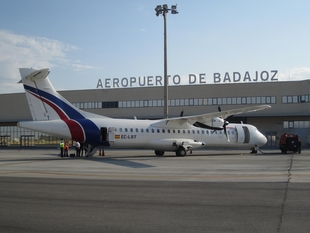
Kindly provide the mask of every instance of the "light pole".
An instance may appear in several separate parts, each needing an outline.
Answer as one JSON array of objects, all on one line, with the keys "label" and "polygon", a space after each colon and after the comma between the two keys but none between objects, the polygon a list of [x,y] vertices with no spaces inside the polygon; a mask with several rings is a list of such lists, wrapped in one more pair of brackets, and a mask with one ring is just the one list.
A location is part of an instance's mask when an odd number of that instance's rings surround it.
[{"label": "light pole", "polygon": [[168,83],[167,64],[167,42],[166,23],[166,15],[169,11],[170,10],[171,12],[171,14],[178,14],[177,7],[177,5],[172,5],[170,9],[169,9],[167,4],[163,4],[165,5],[157,5],[156,9],[155,7],[156,15],[156,16],[160,16],[158,15],[163,14],[164,22],[164,114],[165,118],[168,118]]}]

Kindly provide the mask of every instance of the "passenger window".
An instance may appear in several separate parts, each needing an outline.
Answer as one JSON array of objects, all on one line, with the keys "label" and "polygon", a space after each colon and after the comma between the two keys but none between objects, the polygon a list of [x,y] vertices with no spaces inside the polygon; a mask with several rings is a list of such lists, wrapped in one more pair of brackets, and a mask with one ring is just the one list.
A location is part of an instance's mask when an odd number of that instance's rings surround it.
[{"label": "passenger window", "polygon": [[149,131],[149,129],[146,129],[147,134]]},{"label": "passenger window", "polygon": [[190,134],[190,130],[188,130],[188,134]]},{"label": "passenger window", "polygon": [[128,132],[128,130],[129,129],[125,128],[125,132]]},{"label": "passenger window", "polygon": [[152,129],[152,133],[154,133],[154,129]]},{"label": "passenger window", "polygon": [[187,131],[183,130],[183,134],[185,134],[185,132]]},{"label": "passenger window", "polygon": [[130,132],[133,132],[133,128],[130,128]]},{"label": "passenger window", "polygon": [[161,130],[157,129],[157,133],[160,133],[160,131]]},{"label": "passenger window", "polygon": [[145,130],[141,129],[141,133],[145,132],[143,131]]},{"label": "passenger window", "polygon": [[170,133],[170,129],[168,129],[167,132]]},{"label": "passenger window", "polygon": [[165,129],[163,129],[162,132],[165,133]]},{"label": "passenger window", "polygon": [[135,129],[138,134],[138,129],[137,128]]},{"label": "passenger window", "polygon": [[195,134],[195,130],[192,130],[192,133]]}]

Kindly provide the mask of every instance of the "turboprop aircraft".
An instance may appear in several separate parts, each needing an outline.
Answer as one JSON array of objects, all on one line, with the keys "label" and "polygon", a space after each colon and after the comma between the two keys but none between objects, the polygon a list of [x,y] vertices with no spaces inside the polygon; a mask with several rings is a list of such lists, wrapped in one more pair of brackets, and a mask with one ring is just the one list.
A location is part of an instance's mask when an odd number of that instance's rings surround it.
[{"label": "turboprop aircraft", "polygon": [[156,155],[160,156],[164,155],[165,151],[171,151],[175,152],[177,156],[185,156],[188,151],[204,147],[217,147],[248,148],[255,152],[259,146],[264,145],[267,141],[266,137],[258,131],[255,126],[247,124],[230,124],[226,119],[228,116],[270,108],[269,105],[252,106],[243,108],[190,116],[183,116],[183,113],[178,117],[156,120],[120,119],[115,119],[83,111],[73,105],[58,93],[55,90],[48,77],[49,69],[36,70],[31,68],[20,68],[21,80],[24,86],[33,121],[22,121],[18,123],[19,127],[41,132],[76,141],[82,142],[89,145],[88,156],[93,156],[98,148],[150,149],[154,150]]}]

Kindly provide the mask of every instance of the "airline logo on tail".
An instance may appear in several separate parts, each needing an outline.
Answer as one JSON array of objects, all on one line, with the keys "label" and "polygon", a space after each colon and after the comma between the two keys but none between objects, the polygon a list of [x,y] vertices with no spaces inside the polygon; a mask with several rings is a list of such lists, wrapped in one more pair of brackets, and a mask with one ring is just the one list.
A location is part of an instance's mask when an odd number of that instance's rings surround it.
[{"label": "airline logo on tail", "polygon": [[[31,111],[36,111],[36,109],[43,109],[46,111],[43,113],[45,117],[46,115],[46,120],[54,120],[59,119],[66,123],[71,135],[74,140],[82,142],[89,141],[97,141],[100,136],[98,127],[90,120],[85,118],[80,110],[74,107],[61,96],[57,93],[46,78],[49,72],[44,72],[46,69],[35,72],[29,69],[30,74],[22,78],[24,85],[25,91],[34,98],[40,101],[44,108],[35,106],[38,101],[31,101],[31,97],[28,96],[32,104],[31,107],[36,108]],[[43,88],[48,91],[42,90]],[[51,112],[53,109],[54,113]],[[52,115],[55,117],[50,117]],[[97,132],[97,135],[94,133]]]}]

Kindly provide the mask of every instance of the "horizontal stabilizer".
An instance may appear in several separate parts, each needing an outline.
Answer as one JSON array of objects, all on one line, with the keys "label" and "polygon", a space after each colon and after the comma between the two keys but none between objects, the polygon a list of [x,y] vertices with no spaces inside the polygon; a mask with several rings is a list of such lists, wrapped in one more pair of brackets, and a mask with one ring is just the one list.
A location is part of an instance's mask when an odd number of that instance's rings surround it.
[{"label": "horizontal stabilizer", "polygon": [[38,70],[32,73],[25,77],[28,78],[26,79],[32,80],[32,81],[46,78],[50,72],[48,68],[44,69]]},{"label": "horizontal stabilizer", "polygon": [[21,68],[19,69],[21,77],[22,78],[18,83],[23,83],[22,79],[24,79],[25,78],[29,80],[34,80],[43,79],[47,77],[50,72],[48,68],[43,69],[39,70],[37,70],[30,68]]}]

